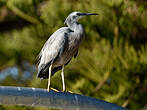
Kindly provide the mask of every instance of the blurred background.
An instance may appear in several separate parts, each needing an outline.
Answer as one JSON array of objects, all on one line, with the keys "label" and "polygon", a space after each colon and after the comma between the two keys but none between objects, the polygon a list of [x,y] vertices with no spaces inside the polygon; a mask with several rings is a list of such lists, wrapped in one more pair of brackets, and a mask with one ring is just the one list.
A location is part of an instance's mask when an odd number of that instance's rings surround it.
[{"label": "blurred background", "polygon": [[[36,58],[45,42],[54,31],[63,26],[64,21],[70,12],[75,11],[99,13],[99,16],[86,17],[78,21],[85,26],[86,35],[80,47],[80,50],[77,58],[72,60],[65,68],[65,79],[67,90],[77,93],[111,102],[121,106],[126,107],[131,110],[147,110],[147,0],[0,0],[0,86],[21,86],[28,87],[47,88],[47,80],[41,80],[36,78]],[[62,91],[62,84],[60,74],[58,71],[52,78],[50,86]],[[51,109],[27,107],[11,106],[6,106],[0,105],[0,110],[8,110],[12,109],[19,110],[51,110]]]}]

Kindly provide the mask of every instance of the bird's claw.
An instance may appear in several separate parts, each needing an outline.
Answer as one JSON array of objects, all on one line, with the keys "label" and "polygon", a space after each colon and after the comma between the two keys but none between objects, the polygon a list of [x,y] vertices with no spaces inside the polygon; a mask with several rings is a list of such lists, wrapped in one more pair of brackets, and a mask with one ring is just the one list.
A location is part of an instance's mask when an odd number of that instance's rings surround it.
[{"label": "bird's claw", "polygon": [[48,88],[47,90],[49,93],[51,89],[52,90],[56,92],[60,92],[56,89],[54,88]]},{"label": "bird's claw", "polygon": [[[47,91],[50,92],[48,91],[52,90],[56,92],[58,92],[60,91],[54,88],[48,88]],[[69,91],[65,89],[66,90],[64,90],[61,92],[73,93],[72,91]]]},{"label": "bird's claw", "polygon": [[64,90],[63,91],[63,92],[72,93],[74,93],[72,91]]},{"label": "bird's claw", "polygon": [[66,92],[73,93],[72,91],[68,91]]},{"label": "bird's claw", "polygon": [[48,93],[50,90],[50,88],[47,88]]},{"label": "bird's claw", "polygon": [[57,89],[53,88],[50,89],[54,91],[56,92],[59,92]]}]

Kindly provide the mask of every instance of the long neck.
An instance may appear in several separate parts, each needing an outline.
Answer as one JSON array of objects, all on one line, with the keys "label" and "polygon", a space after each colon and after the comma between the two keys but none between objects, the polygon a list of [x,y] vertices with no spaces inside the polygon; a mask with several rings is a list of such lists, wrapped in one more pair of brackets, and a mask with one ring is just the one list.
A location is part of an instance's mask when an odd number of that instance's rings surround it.
[{"label": "long neck", "polygon": [[68,24],[68,27],[76,33],[80,34],[84,34],[84,27],[82,26],[83,25],[77,22],[72,23]]},{"label": "long neck", "polygon": [[79,23],[77,22],[73,22],[69,21],[68,23],[67,21],[67,26],[72,29],[75,30],[77,27]]}]

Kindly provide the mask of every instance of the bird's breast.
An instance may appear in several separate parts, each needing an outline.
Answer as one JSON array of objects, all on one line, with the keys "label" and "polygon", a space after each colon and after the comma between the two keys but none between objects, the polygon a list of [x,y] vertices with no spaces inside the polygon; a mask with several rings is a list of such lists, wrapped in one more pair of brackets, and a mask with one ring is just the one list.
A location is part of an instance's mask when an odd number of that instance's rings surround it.
[{"label": "bird's breast", "polygon": [[76,53],[82,40],[83,36],[82,36],[79,34],[71,34],[68,39],[68,43],[66,48],[65,46],[65,49],[62,55],[58,58],[54,64],[55,68],[56,66],[60,66],[64,64],[65,64],[71,60],[71,59]]}]

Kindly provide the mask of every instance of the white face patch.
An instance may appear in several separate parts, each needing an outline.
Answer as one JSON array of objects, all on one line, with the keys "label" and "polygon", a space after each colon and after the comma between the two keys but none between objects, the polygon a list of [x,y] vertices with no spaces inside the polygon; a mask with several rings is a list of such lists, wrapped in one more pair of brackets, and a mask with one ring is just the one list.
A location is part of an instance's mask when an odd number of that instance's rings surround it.
[{"label": "white face patch", "polygon": [[76,13],[81,13],[79,12],[72,12],[66,19],[64,23],[69,24],[73,23],[78,21],[82,16],[81,16]]}]

